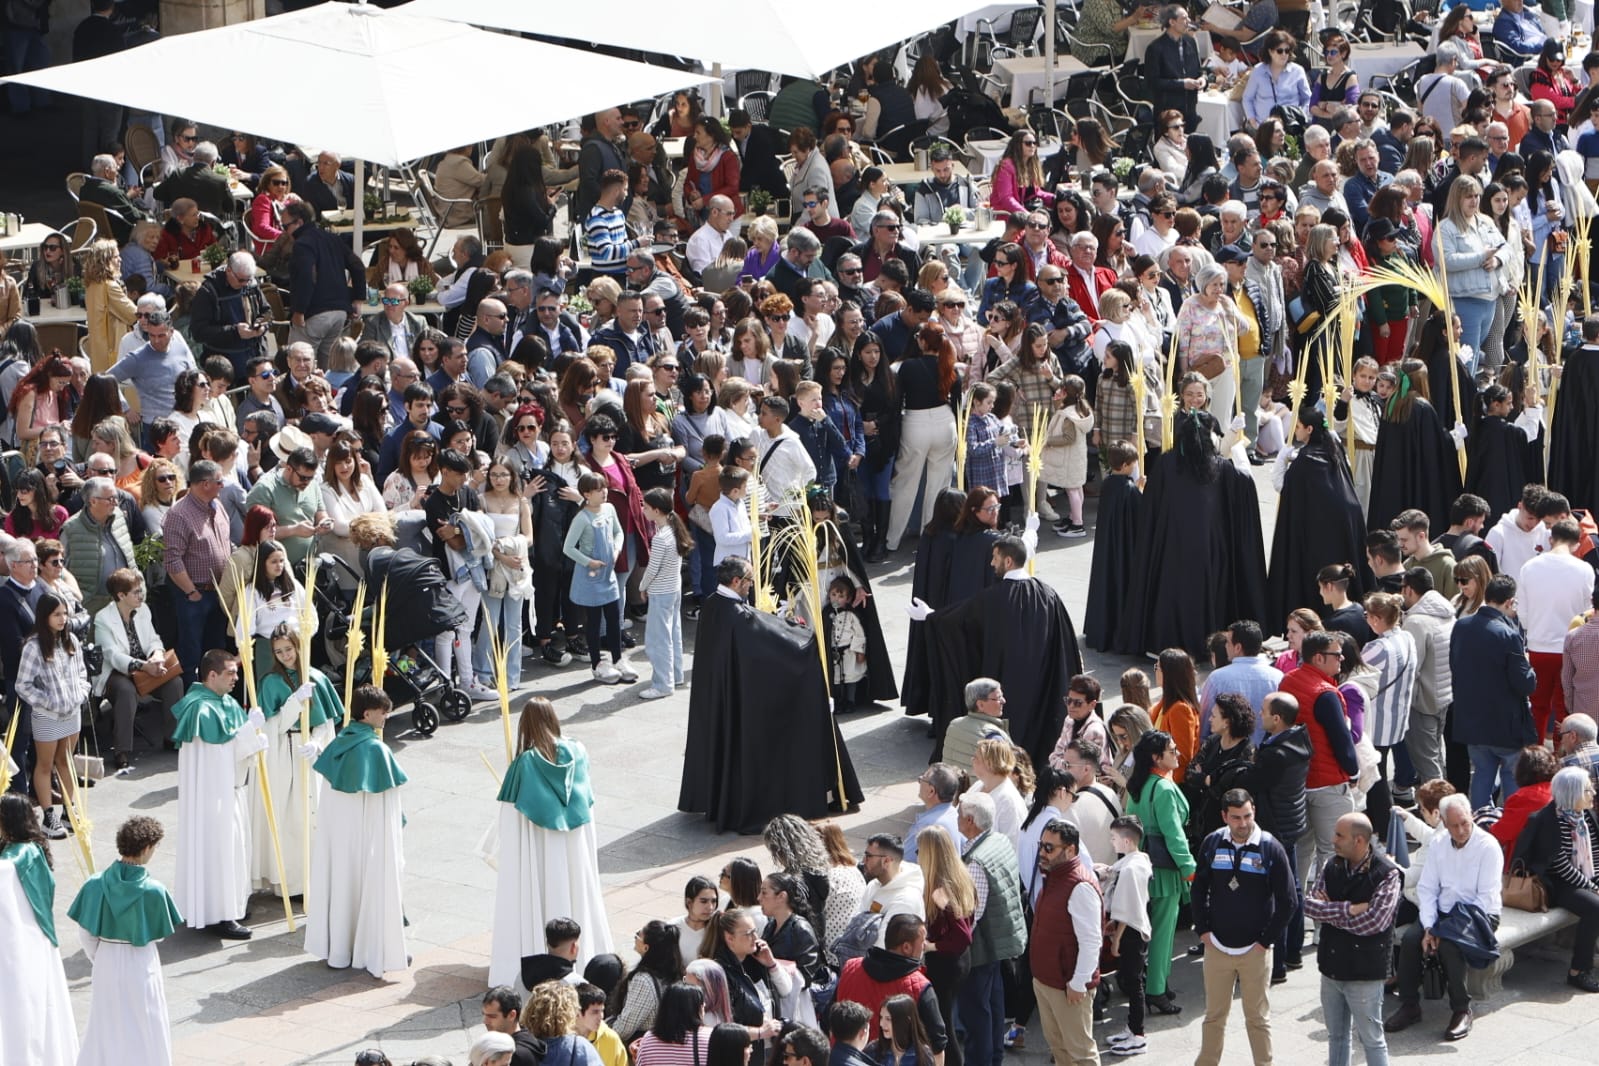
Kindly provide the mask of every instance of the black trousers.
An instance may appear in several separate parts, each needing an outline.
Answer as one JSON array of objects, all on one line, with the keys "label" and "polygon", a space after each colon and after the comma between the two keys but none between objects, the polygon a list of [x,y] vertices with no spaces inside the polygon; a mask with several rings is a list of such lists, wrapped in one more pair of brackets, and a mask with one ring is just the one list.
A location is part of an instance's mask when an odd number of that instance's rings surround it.
[{"label": "black trousers", "polygon": [[[140,700],[133,680],[124,674],[114,672],[108,675],[104,695],[111,702],[114,740],[114,751],[129,755],[134,751],[135,731],[135,718]],[[152,693],[149,700],[159,703],[162,717],[162,738],[169,738],[177,725],[172,710],[185,693],[179,678],[173,678]]]},{"label": "black trousers", "polygon": [[[1423,964],[1422,943],[1425,932],[1419,920],[1407,929],[1402,941],[1399,955],[1397,988],[1401,999],[1407,1003],[1416,1003],[1420,1001]],[[1449,1002],[1452,1012],[1469,1010],[1470,997],[1466,987],[1466,963],[1460,948],[1451,941],[1440,940],[1437,953],[1443,965]]]},{"label": "black trousers", "polygon": [[954,1024],[955,1003],[958,991],[970,971],[969,950],[954,956],[929,949],[924,955],[923,960],[925,971],[934,990],[948,1039],[944,1054],[944,1066],[963,1066],[964,1060],[962,1042],[956,1032]]},{"label": "black trousers", "polygon": [[1143,1035],[1146,1009],[1145,1002],[1145,982],[1147,967],[1148,940],[1134,928],[1124,928],[1120,939],[1116,975],[1117,986],[1128,1001],[1127,1026],[1129,1031],[1135,1035]]},{"label": "black trousers", "polygon": [[[617,600],[604,605],[584,607],[586,614],[585,632],[591,665],[596,667],[600,665],[602,638],[606,649],[610,652],[612,664],[621,661],[621,601]],[[602,618],[604,623],[605,636],[601,637]]]},{"label": "black trousers", "polygon": [[1594,963],[1596,939],[1599,939],[1599,895],[1590,891],[1564,888],[1551,894],[1551,904],[1562,907],[1579,916],[1579,924],[1577,929],[1569,968],[1580,973],[1592,970]]},{"label": "black trousers", "polygon": [[558,567],[534,565],[531,577],[534,593],[532,607],[535,614],[533,631],[537,642],[541,644],[551,639],[558,623],[564,624],[568,636],[574,635],[582,619],[582,615],[570,600],[570,572]]}]

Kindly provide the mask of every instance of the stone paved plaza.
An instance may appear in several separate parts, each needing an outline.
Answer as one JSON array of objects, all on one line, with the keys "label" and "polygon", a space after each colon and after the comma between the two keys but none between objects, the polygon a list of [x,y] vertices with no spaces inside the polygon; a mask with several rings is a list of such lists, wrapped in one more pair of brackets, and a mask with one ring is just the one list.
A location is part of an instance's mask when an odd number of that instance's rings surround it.
[{"label": "stone paved plaza", "polygon": [[[378,982],[363,972],[336,971],[302,953],[302,933],[289,934],[278,898],[254,896],[250,918],[256,938],[240,945],[184,929],[161,945],[178,1063],[349,1066],[360,1049],[380,1046],[398,1066],[429,1052],[464,1065],[471,1040],[480,1033],[479,1000],[485,988],[495,876],[476,851],[495,815],[497,784],[482,759],[503,766],[503,735],[497,712],[486,705],[461,724],[445,723],[431,740],[409,733],[405,715],[391,724],[388,737],[408,775],[405,894],[413,969]],[[597,685],[577,665],[557,672],[531,660],[525,666],[530,688],[554,699],[567,734],[585,742],[592,760],[603,873],[613,940],[625,953],[642,921],[679,915],[682,886],[691,873],[715,874],[724,858],[743,853],[769,865],[759,839],[713,834],[704,820],[675,811],[687,709],[687,689],[669,699],[642,703],[627,689]],[[1565,958],[1553,951],[1523,951],[1500,996],[1481,1005],[1475,1032],[1459,1045],[1441,1042],[1447,1005],[1428,1002],[1424,1022],[1393,1041],[1395,1056],[1548,1066],[1593,1061],[1586,1041],[1599,1041],[1599,1015],[1562,981]],[[925,719],[906,717],[897,709],[847,717],[842,726],[867,798],[860,812],[840,819],[859,855],[868,831],[904,831],[916,806],[914,780],[929,751]],[[113,861],[113,829],[130,812],[165,819],[169,833],[153,864],[153,874],[170,884],[175,861],[176,756],[145,753],[129,776],[102,782],[89,793],[98,862]],[[1276,1060],[1303,1066],[1325,1061],[1326,1045],[1312,951],[1305,967],[1272,992]],[[1198,961],[1181,958],[1171,980],[1184,1012],[1149,1021],[1150,1063],[1191,1062],[1197,1050],[1203,1006]],[[82,879],[68,845],[54,848],[58,876],[57,917],[80,1029],[87,1019],[91,970],[65,911]],[[1062,540],[1045,530],[1037,573],[1056,585],[1076,618],[1081,618],[1093,539]],[[891,653],[902,663],[912,541],[874,581]],[[1089,655],[1088,665],[1112,692],[1130,659]],[[1231,1014],[1225,1063],[1248,1061],[1240,1007]],[[1035,1018],[1026,1051],[1010,1054],[1017,1064],[1048,1063],[1048,1051]],[[1260,469],[1263,522],[1270,537],[1275,495]],[[1124,1007],[1118,998],[1100,1039],[1122,1028]],[[642,643],[629,659],[648,678]],[[1177,952],[1191,944],[1192,934],[1178,933]]]}]

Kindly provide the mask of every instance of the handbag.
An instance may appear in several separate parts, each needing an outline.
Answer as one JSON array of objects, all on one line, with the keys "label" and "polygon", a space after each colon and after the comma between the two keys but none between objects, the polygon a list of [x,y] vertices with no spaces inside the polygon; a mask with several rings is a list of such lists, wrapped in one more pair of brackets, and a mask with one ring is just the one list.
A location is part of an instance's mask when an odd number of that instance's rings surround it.
[{"label": "handbag", "polygon": [[1509,872],[1503,875],[1502,890],[1502,906],[1535,913],[1545,913],[1549,907],[1547,890],[1540,878],[1528,870],[1524,861],[1518,860],[1513,863]]},{"label": "handbag", "polygon": [[1176,870],[1178,867],[1162,834],[1146,833],[1143,842],[1144,849],[1149,856],[1153,868],[1160,869]]},{"label": "handbag", "polygon": [[702,504],[696,503],[688,511],[688,519],[690,523],[704,532],[709,533],[715,532],[711,523],[708,509]]},{"label": "handbag", "polygon": [[141,699],[149,696],[166,683],[182,674],[182,668],[173,649],[166,649],[161,657],[162,671],[159,675],[152,675],[142,670],[134,671],[130,676]]},{"label": "handbag", "polygon": [[1429,955],[1423,954],[1422,983],[1422,995],[1425,1000],[1442,1000],[1446,994],[1447,980],[1440,955],[1436,952]]}]

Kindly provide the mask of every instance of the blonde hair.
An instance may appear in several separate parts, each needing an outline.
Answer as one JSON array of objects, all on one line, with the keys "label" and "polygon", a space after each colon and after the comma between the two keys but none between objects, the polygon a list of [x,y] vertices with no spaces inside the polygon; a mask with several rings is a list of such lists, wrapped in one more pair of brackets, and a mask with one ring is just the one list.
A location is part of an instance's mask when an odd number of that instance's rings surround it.
[{"label": "blonde hair", "polygon": [[142,247],[141,240],[144,235],[150,232],[160,232],[162,226],[155,222],[147,219],[136,222],[131,229],[128,244]]},{"label": "blonde hair", "polygon": [[762,238],[775,243],[779,235],[776,220],[766,215],[759,215],[745,228],[745,235],[752,248],[756,239]]},{"label": "blonde hair", "polygon": [[82,271],[83,278],[86,283],[121,282],[114,265],[120,258],[120,251],[115,241],[107,238],[94,240],[84,256]]},{"label": "blonde hair", "polygon": [[579,1002],[576,990],[571,986],[559,981],[548,981],[538,985],[531,991],[520,1020],[523,1026],[535,1036],[547,1039],[572,1034],[579,1014]]},{"label": "blonde hair", "polygon": [[924,912],[931,916],[939,909],[933,899],[935,890],[942,888],[948,899],[948,909],[955,918],[969,918],[976,910],[975,886],[967,869],[956,853],[953,842],[946,831],[938,826],[929,826],[918,833],[916,838],[918,863],[924,876]]},{"label": "blonde hair", "polygon": [[177,465],[168,459],[158,457],[153,459],[145,469],[141,478],[139,495],[141,504],[147,506],[155,504],[159,499],[156,478],[158,474],[170,472],[175,475],[173,502],[177,499],[184,487],[184,478]]},{"label": "blonde hair", "polygon": [[1480,197],[1483,188],[1474,177],[1462,174],[1451,184],[1447,198],[1445,217],[1459,228],[1466,229],[1470,224],[1463,212],[1463,200],[1468,195],[1475,194]]},{"label": "blonde hair", "polygon": [[620,296],[622,290],[617,281],[609,277],[599,277],[591,281],[586,290],[586,294],[591,303],[600,300],[604,300],[614,305]]},{"label": "blonde hair", "polygon": [[1131,298],[1123,290],[1112,288],[1101,294],[1099,301],[1101,318],[1110,318],[1115,314],[1124,310],[1131,304]]},{"label": "blonde hair", "polygon": [[1009,776],[1015,769],[1016,763],[1011,742],[1007,739],[988,739],[978,743],[974,757],[979,760],[997,775]]},{"label": "blonde hair", "polygon": [[1337,230],[1329,224],[1318,223],[1311,230],[1306,243],[1307,259],[1314,262],[1326,263],[1337,250]]}]

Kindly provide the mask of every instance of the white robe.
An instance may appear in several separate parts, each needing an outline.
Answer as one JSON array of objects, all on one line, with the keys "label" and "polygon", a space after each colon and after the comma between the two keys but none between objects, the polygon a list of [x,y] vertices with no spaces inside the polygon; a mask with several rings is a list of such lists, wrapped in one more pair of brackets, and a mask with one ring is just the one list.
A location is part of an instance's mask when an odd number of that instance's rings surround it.
[{"label": "white robe", "polygon": [[[305,881],[304,873],[306,820],[303,778],[309,775],[311,815],[314,821],[325,779],[313,772],[308,761],[294,756],[293,748],[302,740],[298,732],[291,734],[290,729],[299,729],[299,702],[290,699],[277,715],[265,719],[270,745],[265,754],[283,855],[284,871],[290,896],[303,894]],[[252,840],[250,867],[251,886],[256,890],[280,892],[278,870],[261,790],[257,787],[250,792],[250,817]],[[335,731],[331,721],[326,721],[312,730],[312,740],[323,750],[333,740]]]},{"label": "white robe", "polygon": [[4,994],[0,996],[0,1062],[45,1066],[72,1066],[78,1060],[78,1037],[60,952],[41,929],[12,861],[0,861],[0,973],[5,975]]},{"label": "white robe", "polygon": [[574,972],[581,973],[589,958],[614,951],[597,864],[597,836],[593,821],[571,831],[550,830],[534,824],[511,803],[502,801],[499,805],[499,832],[498,873],[489,976],[490,987],[505,984],[520,988],[520,961],[523,956],[547,952],[543,929],[548,918],[569,917],[583,930]]},{"label": "white robe", "polygon": [[172,1059],[170,1027],[157,941],[141,946],[112,941],[103,941],[79,928],[83,949],[93,962],[91,1011],[78,1066],[170,1066]]},{"label": "white robe", "polygon": [[250,895],[249,858],[251,850],[250,790],[260,788],[255,779],[256,732],[245,723],[227,744],[212,744],[196,739],[182,744],[179,754],[179,788],[177,869],[172,895],[189,928],[201,929],[226,920],[241,920],[246,912]]},{"label": "white robe", "polygon": [[408,969],[400,885],[404,870],[401,805],[398,787],[379,793],[345,793],[324,786],[317,815],[306,917],[306,952],[336,968],[362,967],[375,977]]}]

